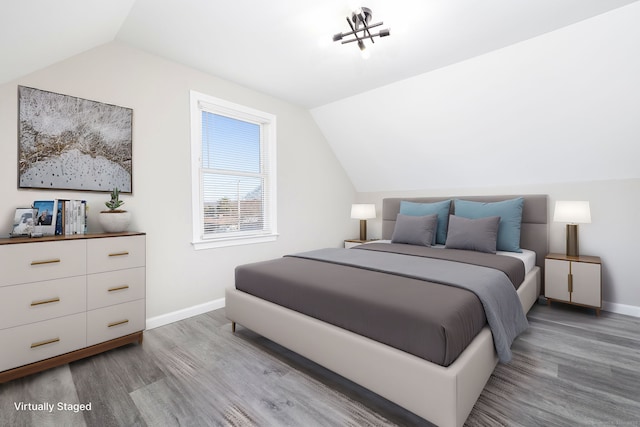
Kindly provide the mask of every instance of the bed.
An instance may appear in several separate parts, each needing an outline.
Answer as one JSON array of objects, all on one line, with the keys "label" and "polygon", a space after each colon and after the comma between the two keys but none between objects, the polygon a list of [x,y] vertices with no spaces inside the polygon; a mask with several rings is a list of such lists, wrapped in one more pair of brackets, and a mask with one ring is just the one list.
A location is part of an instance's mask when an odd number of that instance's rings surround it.
[{"label": "bed", "polygon": [[[458,426],[463,425],[498,361],[493,335],[488,325],[482,326],[460,353],[444,366],[392,345],[384,344],[376,340],[237,289],[226,289],[226,314],[234,326],[238,323],[381,395],[431,422],[441,426]],[[548,246],[547,195],[525,195],[522,210],[522,223],[520,229],[520,247],[535,252],[535,264],[526,274],[517,288],[517,298],[525,314],[541,294],[544,260]],[[392,237],[402,203],[436,203],[451,199],[490,203],[511,200],[518,196],[478,196],[474,197],[420,198],[384,198],[382,216],[382,238],[387,240]],[[368,270],[366,282],[374,273]]]}]

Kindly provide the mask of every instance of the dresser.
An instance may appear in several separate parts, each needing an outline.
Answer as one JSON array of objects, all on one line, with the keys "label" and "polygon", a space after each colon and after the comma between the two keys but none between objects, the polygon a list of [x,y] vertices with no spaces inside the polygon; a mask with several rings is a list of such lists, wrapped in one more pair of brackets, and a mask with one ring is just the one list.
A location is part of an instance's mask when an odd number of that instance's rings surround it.
[{"label": "dresser", "polygon": [[554,301],[594,308],[599,316],[602,303],[601,258],[593,256],[569,256],[562,254],[548,254],[545,259],[545,296],[549,304]]},{"label": "dresser", "polygon": [[144,233],[110,233],[36,238],[0,239],[0,383],[24,376],[134,342],[141,343],[145,327],[146,237]]}]

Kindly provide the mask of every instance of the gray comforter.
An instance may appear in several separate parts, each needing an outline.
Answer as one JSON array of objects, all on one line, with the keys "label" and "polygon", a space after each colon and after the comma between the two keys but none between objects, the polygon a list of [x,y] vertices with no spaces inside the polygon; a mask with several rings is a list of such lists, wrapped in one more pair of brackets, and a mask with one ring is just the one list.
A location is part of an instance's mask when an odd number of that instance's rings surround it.
[{"label": "gray comforter", "polygon": [[490,329],[491,329],[494,343],[500,362],[508,362],[511,358],[511,345],[514,339],[529,326],[514,286],[505,273],[495,269],[482,266],[439,259],[410,256],[403,254],[389,253],[367,250],[352,250],[328,248],[296,254],[289,256],[349,266],[458,287],[471,291],[481,300]]}]

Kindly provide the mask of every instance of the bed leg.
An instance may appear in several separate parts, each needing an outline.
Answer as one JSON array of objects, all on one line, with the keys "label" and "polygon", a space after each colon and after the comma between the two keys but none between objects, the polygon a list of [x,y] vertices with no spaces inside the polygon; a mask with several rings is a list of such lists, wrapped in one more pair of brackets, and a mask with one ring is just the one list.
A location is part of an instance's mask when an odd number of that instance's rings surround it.
[{"label": "bed leg", "polygon": [[232,332],[235,333],[236,331],[236,322],[233,322],[232,320]]}]

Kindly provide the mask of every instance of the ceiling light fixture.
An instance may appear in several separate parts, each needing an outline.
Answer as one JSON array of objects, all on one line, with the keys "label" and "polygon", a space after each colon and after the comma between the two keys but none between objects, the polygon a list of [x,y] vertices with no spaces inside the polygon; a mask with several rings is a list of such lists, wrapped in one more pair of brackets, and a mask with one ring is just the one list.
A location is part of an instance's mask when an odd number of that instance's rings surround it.
[{"label": "ceiling light fixture", "polygon": [[[351,18],[345,17],[352,31],[348,32],[335,34],[332,39],[335,41],[341,41],[341,44],[356,42],[359,48],[363,53],[363,57],[367,56],[366,47],[364,41],[368,39],[374,44],[374,37],[385,37],[390,35],[390,29],[381,29],[378,33],[372,34],[370,29],[383,25],[383,22],[379,22],[374,24],[370,24],[372,16],[371,8],[362,7],[357,9],[352,13]],[[353,34],[354,38],[344,40],[342,39]]]}]

